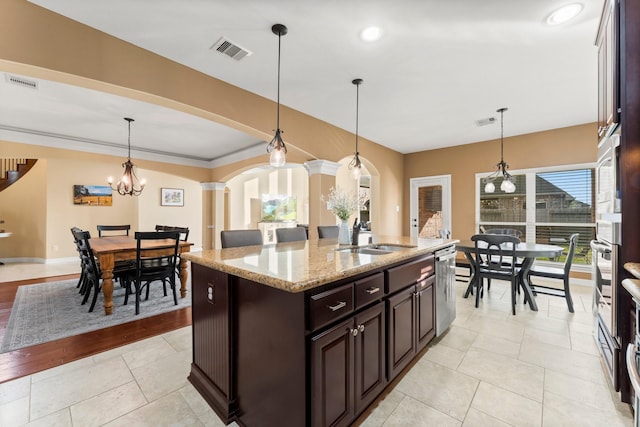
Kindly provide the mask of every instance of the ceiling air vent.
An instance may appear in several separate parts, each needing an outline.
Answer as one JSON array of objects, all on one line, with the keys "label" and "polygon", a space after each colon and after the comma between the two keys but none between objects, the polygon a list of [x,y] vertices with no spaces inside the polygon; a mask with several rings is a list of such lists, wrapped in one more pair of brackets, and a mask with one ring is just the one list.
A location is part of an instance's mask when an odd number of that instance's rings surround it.
[{"label": "ceiling air vent", "polygon": [[217,42],[212,45],[210,49],[215,50],[234,59],[238,61],[242,59],[247,56],[249,56],[253,53],[224,37],[221,37]]},{"label": "ceiling air vent", "polygon": [[7,74],[6,75],[6,79],[8,83],[23,87],[38,90],[38,82],[34,80],[30,80],[23,77]]},{"label": "ceiling air vent", "polygon": [[495,123],[496,122],[496,118],[494,117],[488,117],[490,118],[486,118],[478,120],[475,121],[476,125],[476,126],[481,127],[479,126],[484,126]]}]

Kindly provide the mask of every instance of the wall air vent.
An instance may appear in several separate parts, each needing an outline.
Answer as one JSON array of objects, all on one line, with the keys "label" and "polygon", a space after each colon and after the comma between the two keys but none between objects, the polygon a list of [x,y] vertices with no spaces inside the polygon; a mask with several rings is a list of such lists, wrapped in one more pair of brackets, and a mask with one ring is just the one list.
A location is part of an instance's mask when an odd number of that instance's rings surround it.
[{"label": "wall air vent", "polygon": [[478,120],[475,121],[476,126],[481,127],[479,126],[484,126],[495,123],[496,122],[496,118],[494,117],[488,117],[490,118],[486,118]]},{"label": "wall air vent", "polygon": [[215,50],[234,59],[238,61],[252,54],[250,51],[240,46],[235,43],[224,37],[222,37],[210,47],[211,50]]},{"label": "wall air vent", "polygon": [[30,80],[20,76],[5,74],[7,82],[18,86],[32,89],[37,90],[38,88],[38,82],[34,80]]}]

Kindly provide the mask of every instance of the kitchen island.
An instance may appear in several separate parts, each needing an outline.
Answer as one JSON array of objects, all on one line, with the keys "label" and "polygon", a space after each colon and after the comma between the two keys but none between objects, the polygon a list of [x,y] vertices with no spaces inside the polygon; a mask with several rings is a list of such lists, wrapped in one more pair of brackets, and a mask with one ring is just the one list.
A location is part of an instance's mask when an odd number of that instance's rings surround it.
[{"label": "kitchen island", "polygon": [[226,424],[235,421],[244,426],[322,426],[351,424],[434,336],[435,303],[434,294],[435,270],[433,252],[457,242],[443,239],[412,239],[404,237],[374,237],[374,244],[359,248],[338,245],[336,238],[206,251],[183,254],[192,264],[193,361],[189,380]]}]

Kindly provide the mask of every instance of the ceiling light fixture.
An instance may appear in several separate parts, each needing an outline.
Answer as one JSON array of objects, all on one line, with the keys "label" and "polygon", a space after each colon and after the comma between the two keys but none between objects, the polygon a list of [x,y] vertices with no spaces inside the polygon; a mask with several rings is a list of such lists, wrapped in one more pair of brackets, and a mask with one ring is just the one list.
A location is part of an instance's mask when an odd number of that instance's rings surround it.
[{"label": "ceiling light fixture", "polygon": [[359,85],[363,83],[363,79],[358,78],[353,80],[352,79],[352,84],[356,85],[356,115],[355,138],[355,153],[354,157],[350,163],[349,163],[348,167],[351,172],[354,179],[358,180],[361,175],[362,164],[359,158],[358,145],[358,128],[359,106]]},{"label": "ceiling light fixture", "polygon": [[287,149],[281,136],[282,132],[279,125],[280,113],[280,63],[281,41],[281,37],[287,34],[288,30],[287,27],[281,24],[276,24],[271,27],[272,32],[278,36],[278,61],[277,84],[277,124],[275,134],[272,140],[267,146],[267,152],[270,153],[270,165],[276,167],[281,167],[285,165]]},{"label": "ceiling light fixture", "polygon": [[113,178],[109,176],[108,182],[112,189],[122,195],[139,196],[143,190],[145,185],[145,179],[139,181],[134,171],[134,165],[131,161],[130,151],[131,151],[130,137],[131,133],[131,123],[135,120],[131,118],[124,118],[128,123],[128,152],[127,161],[122,164],[125,170],[122,178],[117,183],[115,187],[113,185]]},{"label": "ceiling light fixture", "polygon": [[371,26],[364,29],[360,32],[360,37],[362,41],[369,42],[373,42],[379,40],[382,36],[383,32],[382,32],[381,28],[380,28],[376,26]]},{"label": "ceiling light fixture", "polygon": [[496,190],[493,181],[502,174],[501,190],[507,193],[513,193],[516,189],[513,176],[507,172],[508,166],[503,158],[503,113],[509,109],[507,108],[501,108],[497,110],[501,116],[501,136],[500,140],[501,148],[501,160],[496,166],[497,170],[484,179],[486,183],[484,189],[485,193],[492,193]]},{"label": "ceiling light fixture", "polygon": [[574,18],[582,11],[583,7],[582,3],[573,3],[561,7],[549,15],[546,21],[547,25],[557,25],[562,24]]}]

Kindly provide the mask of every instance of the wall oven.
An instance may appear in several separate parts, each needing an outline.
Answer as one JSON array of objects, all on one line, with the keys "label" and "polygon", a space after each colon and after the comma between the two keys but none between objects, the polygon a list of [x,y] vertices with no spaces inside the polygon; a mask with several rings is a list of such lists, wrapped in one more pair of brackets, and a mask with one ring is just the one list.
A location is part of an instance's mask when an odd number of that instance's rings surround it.
[{"label": "wall oven", "polygon": [[612,385],[617,392],[620,388],[619,367],[621,360],[621,340],[618,321],[619,310],[618,306],[619,282],[618,274],[620,245],[622,244],[621,229],[621,208],[619,184],[619,133],[602,139],[598,145],[598,159],[596,171],[596,239],[591,242],[593,265],[592,277],[594,282],[593,313],[595,318],[594,333],[598,347],[607,368]]}]

